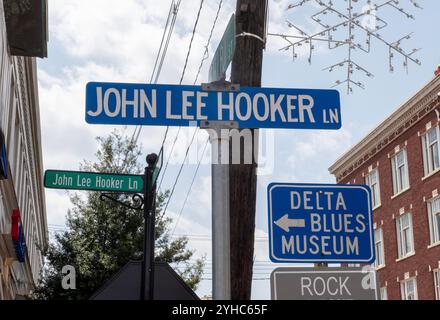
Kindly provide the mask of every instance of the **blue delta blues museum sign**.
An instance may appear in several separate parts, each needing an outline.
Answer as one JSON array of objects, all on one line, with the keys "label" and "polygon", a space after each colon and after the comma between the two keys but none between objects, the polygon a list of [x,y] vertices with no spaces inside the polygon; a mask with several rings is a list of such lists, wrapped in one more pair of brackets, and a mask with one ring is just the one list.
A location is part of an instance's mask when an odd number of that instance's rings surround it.
[{"label": "blue delta blues museum sign", "polygon": [[92,124],[134,125],[187,126],[199,126],[201,121],[236,121],[240,128],[279,128],[302,129],[321,129],[336,130],[341,128],[340,97],[338,90],[292,89],[260,88],[242,88],[236,92],[202,91],[202,86],[142,84],[107,83],[89,82],[86,87],[86,122]]},{"label": "blue delta blues museum sign", "polygon": [[336,263],[359,263],[368,264],[374,262],[375,257],[370,192],[369,186],[359,185],[329,185],[273,183],[268,186],[269,234],[270,258],[273,262]]}]

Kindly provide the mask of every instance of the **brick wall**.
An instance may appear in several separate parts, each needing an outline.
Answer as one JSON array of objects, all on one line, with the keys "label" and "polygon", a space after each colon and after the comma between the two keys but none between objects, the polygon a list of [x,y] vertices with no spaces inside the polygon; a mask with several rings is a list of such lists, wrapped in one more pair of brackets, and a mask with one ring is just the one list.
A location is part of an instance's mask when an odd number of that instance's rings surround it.
[{"label": "brick wall", "polygon": [[[374,210],[374,220],[378,227],[382,227],[383,231],[385,258],[385,266],[377,271],[381,287],[387,286],[388,299],[401,299],[400,281],[404,279],[405,273],[409,273],[409,277],[416,276],[419,299],[435,299],[434,278],[432,270],[439,268],[440,254],[440,246],[429,248],[430,240],[427,203],[423,200],[432,198],[432,191],[437,188],[440,194],[440,174],[439,172],[424,180],[424,172],[421,137],[418,135],[419,131],[423,132],[428,121],[437,122],[437,117],[435,113],[431,112],[410,129],[368,161],[344,179],[339,183],[348,183],[365,184],[365,179],[363,174],[367,174],[369,166],[378,167],[381,196],[381,206]],[[399,217],[400,208],[412,213],[415,255],[397,262],[398,250],[395,217]],[[388,154],[394,154],[394,148],[398,145],[406,148],[409,170],[409,177],[410,189],[398,196],[393,198],[393,186],[391,161]]]}]

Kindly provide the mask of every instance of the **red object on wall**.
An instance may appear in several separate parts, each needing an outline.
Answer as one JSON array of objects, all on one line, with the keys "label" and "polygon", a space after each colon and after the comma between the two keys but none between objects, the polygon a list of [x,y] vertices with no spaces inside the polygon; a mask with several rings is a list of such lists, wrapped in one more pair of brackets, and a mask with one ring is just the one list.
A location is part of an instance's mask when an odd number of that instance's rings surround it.
[{"label": "red object on wall", "polygon": [[13,209],[12,220],[11,234],[13,242],[14,241],[18,241],[19,239],[19,233],[20,217],[20,213],[19,209]]}]

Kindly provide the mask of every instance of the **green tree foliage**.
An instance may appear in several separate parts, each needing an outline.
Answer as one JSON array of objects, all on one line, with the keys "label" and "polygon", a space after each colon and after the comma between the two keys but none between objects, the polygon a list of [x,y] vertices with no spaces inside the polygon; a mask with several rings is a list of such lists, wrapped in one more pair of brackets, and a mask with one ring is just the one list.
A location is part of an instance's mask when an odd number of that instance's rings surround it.
[{"label": "green tree foliage", "polygon": [[[46,266],[43,270],[39,286],[33,294],[33,298],[40,299],[87,299],[124,265],[129,261],[142,259],[143,237],[143,219],[142,210],[135,210],[116,204],[109,200],[101,201],[99,192],[73,193],[70,198],[74,208],[67,212],[67,230],[55,236],[55,240],[48,247],[45,253]],[[170,263],[182,277],[191,288],[195,289],[201,279],[204,262],[204,258],[196,260],[192,259],[194,252],[187,249],[188,238],[182,237],[176,238],[170,236],[170,229],[172,220],[164,215],[163,210],[164,203],[170,193],[166,192],[157,194],[156,205],[156,260]],[[95,162],[84,161],[81,165],[81,170],[85,171],[132,174],[142,174],[144,170],[139,160],[140,150],[123,132],[113,131],[109,136],[97,138],[99,145]],[[74,266],[76,273],[76,290],[66,290],[62,288],[62,268],[67,265]],[[130,195],[119,194],[114,196],[119,200],[125,202],[133,201]]]}]

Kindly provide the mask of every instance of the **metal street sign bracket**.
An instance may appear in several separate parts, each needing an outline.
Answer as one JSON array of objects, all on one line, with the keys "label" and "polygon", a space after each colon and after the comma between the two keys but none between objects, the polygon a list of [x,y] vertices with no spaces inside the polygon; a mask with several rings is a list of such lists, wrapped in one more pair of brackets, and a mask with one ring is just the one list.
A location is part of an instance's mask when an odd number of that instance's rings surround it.
[{"label": "metal street sign bracket", "polygon": [[124,202],[112,197],[107,193],[102,193],[99,198],[101,202],[106,200],[104,199],[108,199],[112,201],[130,209],[137,210],[141,210],[144,204],[144,198],[139,194],[133,194],[132,196],[132,200],[134,205]]},{"label": "metal street sign bracket", "polygon": [[200,122],[200,128],[203,129],[212,129],[216,130],[223,129],[236,129],[240,128],[238,122],[234,121],[213,121],[203,120],[201,121]]},{"label": "metal street sign bracket", "polygon": [[224,77],[222,79],[208,83],[202,83],[201,88],[202,86],[202,91],[215,91],[224,92],[224,91],[228,92],[232,91],[233,92],[239,92],[240,90],[240,85],[238,84],[233,84],[230,82],[226,81]]},{"label": "metal street sign bracket", "polygon": [[255,38],[259,40],[265,45],[266,45],[266,40],[259,36],[255,34],[247,32],[243,32],[241,33],[236,35],[236,38],[240,37],[244,37],[249,36]]}]

